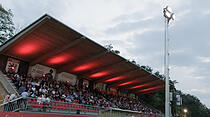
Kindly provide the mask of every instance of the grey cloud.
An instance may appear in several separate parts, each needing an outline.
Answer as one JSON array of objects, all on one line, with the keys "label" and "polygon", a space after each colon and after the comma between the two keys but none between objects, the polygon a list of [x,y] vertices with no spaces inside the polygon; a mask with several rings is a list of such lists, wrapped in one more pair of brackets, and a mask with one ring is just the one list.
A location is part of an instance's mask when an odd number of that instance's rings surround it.
[{"label": "grey cloud", "polygon": [[159,27],[160,27],[160,25],[159,20],[162,18],[158,17],[159,18],[155,17],[153,18],[146,19],[144,20],[145,19],[140,19],[134,22],[128,22],[124,21],[120,23],[115,26],[108,29],[107,28],[105,32],[108,34],[115,34],[113,35],[125,32],[130,32],[134,31],[138,29],[155,29]]}]

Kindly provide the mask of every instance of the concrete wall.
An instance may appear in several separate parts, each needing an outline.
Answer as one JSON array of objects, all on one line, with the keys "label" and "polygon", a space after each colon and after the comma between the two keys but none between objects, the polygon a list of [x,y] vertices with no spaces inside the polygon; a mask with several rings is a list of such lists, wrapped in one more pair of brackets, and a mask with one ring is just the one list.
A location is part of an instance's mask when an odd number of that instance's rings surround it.
[{"label": "concrete wall", "polygon": [[154,115],[141,113],[132,111],[127,110],[129,111],[123,110],[113,110],[109,111],[101,111],[100,113],[100,117],[164,117],[159,115],[160,116],[157,116]]}]

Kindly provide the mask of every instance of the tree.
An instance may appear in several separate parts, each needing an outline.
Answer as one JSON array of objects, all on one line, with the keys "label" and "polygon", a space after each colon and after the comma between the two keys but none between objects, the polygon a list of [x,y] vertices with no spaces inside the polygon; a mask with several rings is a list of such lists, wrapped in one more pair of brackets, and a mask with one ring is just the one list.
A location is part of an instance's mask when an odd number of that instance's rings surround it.
[{"label": "tree", "polygon": [[161,75],[159,71],[157,71],[153,74],[162,80],[164,80],[164,75]]},{"label": "tree", "polygon": [[116,50],[113,50],[113,48],[112,44],[108,44],[110,45],[105,45],[105,47],[107,50],[112,52],[116,54],[120,54],[120,51]]},{"label": "tree", "polygon": [[[177,91],[175,87],[172,87],[174,88],[170,90],[172,91],[174,95],[173,96],[173,101],[171,103],[172,110],[171,110],[173,115],[179,114],[177,115],[183,115],[183,109],[187,108],[186,109],[188,110],[187,115],[187,117],[210,117],[210,110],[203,104],[202,104],[198,98],[194,96],[189,94],[185,94],[182,92],[178,90]],[[164,90],[162,90],[160,91],[147,94],[141,95],[140,98],[142,100],[148,104],[161,111],[164,112],[165,94]],[[176,95],[174,94],[180,94],[182,98],[183,101],[182,106],[177,106],[176,103]]]},{"label": "tree", "polygon": [[143,66],[145,65],[141,66],[141,68],[142,68],[151,73],[152,73],[153,69],[149,66]]},{"label": "tree", "polygon": [[13,15],[11,10],[10,9],[8,10],[4,9],[2,5],[0,3],[0,44],[1,44],[3,43],[14,35],[14,31],[15,29],[14,24],[12,20]]},{"label": "tree", "polygon": [[183,108],[186,108],[188,111],[187,115],[190,117],[210,117],[209,109],[204,105],[202,104],[198,98],[192,95],[188,94],[182,94],[183,104]]}]

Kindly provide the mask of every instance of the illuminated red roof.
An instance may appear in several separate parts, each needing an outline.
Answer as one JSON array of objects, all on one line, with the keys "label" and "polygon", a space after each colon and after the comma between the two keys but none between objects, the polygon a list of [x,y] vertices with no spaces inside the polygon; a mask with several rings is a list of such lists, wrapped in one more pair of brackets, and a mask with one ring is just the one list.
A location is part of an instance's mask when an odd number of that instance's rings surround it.
[{"label": "illuminated red roof", "polygon": [[0,54],[4,54],[10,56],[29,62],[31,65],[38,64],[42,64],[57,69],[58,73],[63,71],[82,76],[82,77],[87,78],[96,82],[102,82],[107,84],[112,87],[129,90],[135,93],[142,93],[142,94],[164,89],[164,81],[157,78],[157,77],[132,63],[128,61],[124,58],[109,51],[105,48],[65,25],[53,18],[48,15],[44,15],[26,28],[0,47]]}]

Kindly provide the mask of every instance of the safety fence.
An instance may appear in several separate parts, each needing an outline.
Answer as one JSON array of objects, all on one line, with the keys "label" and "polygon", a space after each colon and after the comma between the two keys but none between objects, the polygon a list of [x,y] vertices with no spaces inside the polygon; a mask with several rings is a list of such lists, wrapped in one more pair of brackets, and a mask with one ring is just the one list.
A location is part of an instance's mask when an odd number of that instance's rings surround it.
[{"label": "safety fence", "polygon": [[33,98],[29,98],[25,99],[21,97],[6,103],[2,104],[0,104],[0,111],[9,112],[38,112],[47,113],[66,114],[76,114],[96,116],[105,117],[149,117],[164,117],[164,115],[160,113],[144,112],[135,111],[119,109],[115,108],[108,108],[102,109],[96,106],[85,105],[79,104],[70,103],[58,101],[42,102],[39,100]]},{"label": "safety fence", "polygon": [[[63,114],[59,114],[45,113],[34,113],[20,112],[0,112],[0,117],[90,117],[87,115],[73,115]],[[93,115],[92,117],[94,117]]]},{"label": "safety fence", "polygon": [[10,111],[8,112],[13,111],[11,112],[19,111],[22,107],[23,109],[24,105],[23,98],[21,97],[16,99],[15,99],[11,101],[1,104],[0,105],[0,111],[5,111],[7,112]]},{"label": "safety fence", "polygon": [[99,115],[99,107],[95,106],[86,105],[70,103],[66,102],[57,101],[53,101],[47,102],[48,101],[42,102],[38,101],[37,99],[31,98],[23,99],[25,98],[18,98],[14,100],[0,105],[0,111],[11,112],[21,111],[28,112],[40,112],[63,113],[67,113],[82,114]]},{"label": "safety fence", "polygon": [[99,113],[99,107],[95,106],[85,105],[81,104],[77,104],[65,102],[57,101],[45,102],[41,103],[36,100],[38,99],[28,98],[27,101],[27,105],[26,109],[30,110],[31,111],[37,111],[38,108],[38,111],[42,111],[46,112],[44,111],[53,112],[76,112],[77,114],[84,113]]},{"label": "safety fence", "polygon": [[126,110],[115,108],[108,108],[110,109],[101,110],[100,113],[100,117],[164,117],[164,114],[160,113],[145,112],[141,112],[137,111]]}]

